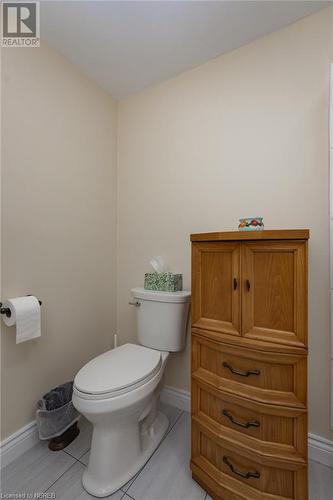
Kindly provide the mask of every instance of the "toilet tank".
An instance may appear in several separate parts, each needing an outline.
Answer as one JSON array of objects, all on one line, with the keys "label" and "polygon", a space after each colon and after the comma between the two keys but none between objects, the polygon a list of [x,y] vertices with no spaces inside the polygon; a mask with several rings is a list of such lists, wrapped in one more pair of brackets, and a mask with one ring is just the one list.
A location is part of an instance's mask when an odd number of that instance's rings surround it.
[{"label": "toilet tank", "polygon": [[155,349],[170,352],[175,352],[184,349],[185,345],[186,331],[190,302],[191,293],[189,291],[171,292],[166,292],[146,290],[143,288],[135,288],[131,290],[134,301],[139,304],[136,308],[137,322],[137,334],[139,344]]}]

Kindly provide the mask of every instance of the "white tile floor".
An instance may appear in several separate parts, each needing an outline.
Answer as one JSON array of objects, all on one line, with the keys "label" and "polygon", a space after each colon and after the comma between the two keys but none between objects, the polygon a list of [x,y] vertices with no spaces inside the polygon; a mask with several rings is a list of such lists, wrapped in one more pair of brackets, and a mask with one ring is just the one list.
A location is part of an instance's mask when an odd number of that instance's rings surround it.
[{"label": "white tile floor", "polygon": [[[1,471],[1,493],[33,493],[44,492],[55,493],[57,500],[90,500],[94,498],[85,492],[81,484],[81,477],[88,460],[91,436],[91,426],[85,420],[80,423],[81,432],[79,436],[64,452],[49,452],[46,443],[41,442],[32,448]],[[161,404],[163,411],[167,414],[170,421],[168,432],[157,450],[140,472],[121,489],[107,498],[115,500],[211,500],[209,496],[192,480],[188,465],[189,461],[189,433],[190,421],[189,414],[167,405]],[[310,500],[333,500],[333,470],[313,461],[310,465]]]}]

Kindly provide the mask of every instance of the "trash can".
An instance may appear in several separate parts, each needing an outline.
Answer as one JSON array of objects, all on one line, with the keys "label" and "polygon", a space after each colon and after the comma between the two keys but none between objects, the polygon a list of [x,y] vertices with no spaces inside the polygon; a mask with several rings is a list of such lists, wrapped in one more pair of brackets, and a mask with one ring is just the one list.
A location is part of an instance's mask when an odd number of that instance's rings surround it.
[{"label": "trash can", "polygon": [[73,382],[68,382],[52,389],[47,393],[38,401],[37,406],[36,417],[39,436],[41,440],[50,440],[49,447],[52,451],[62,450],[72,442],[76,438],[80,431],[77,425],[80,415],[73,405],[72,400]]}]

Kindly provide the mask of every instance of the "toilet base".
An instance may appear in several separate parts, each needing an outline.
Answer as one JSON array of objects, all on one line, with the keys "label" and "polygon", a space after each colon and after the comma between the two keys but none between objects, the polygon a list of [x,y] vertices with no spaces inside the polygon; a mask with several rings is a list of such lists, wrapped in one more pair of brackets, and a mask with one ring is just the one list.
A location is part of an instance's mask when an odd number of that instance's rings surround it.
[{"label": "toilet base", "polygon": [[95,481],[89,473],[89,466],[84,473],[82,479],[82,483],[85,490],[92,495],[96,497],[105,497],[110,495],[121,488],[123,486],[144,466],[156,449],[165,435],[169,425],[169,420],[162,412],[158,411],[155,419],[151,426],[147,428],[144,432],[140,434],[142,450],[139,459],[136,460],[132,467],[128,467],[123,473],[122,475],[115,480],[107,484],[101,484],[101,481]]}]

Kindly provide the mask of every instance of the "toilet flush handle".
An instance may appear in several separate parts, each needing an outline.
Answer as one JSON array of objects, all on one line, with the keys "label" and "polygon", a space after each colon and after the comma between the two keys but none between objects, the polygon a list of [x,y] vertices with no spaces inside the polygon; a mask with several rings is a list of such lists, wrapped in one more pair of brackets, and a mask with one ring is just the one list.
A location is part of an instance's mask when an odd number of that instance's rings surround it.
[{"label": "toilet flush handle", "polygon": [[140,302],[137,301],[135,302],[130,301],[129,304],[130,305],[132,305],[138,307],[141,305]]}]

